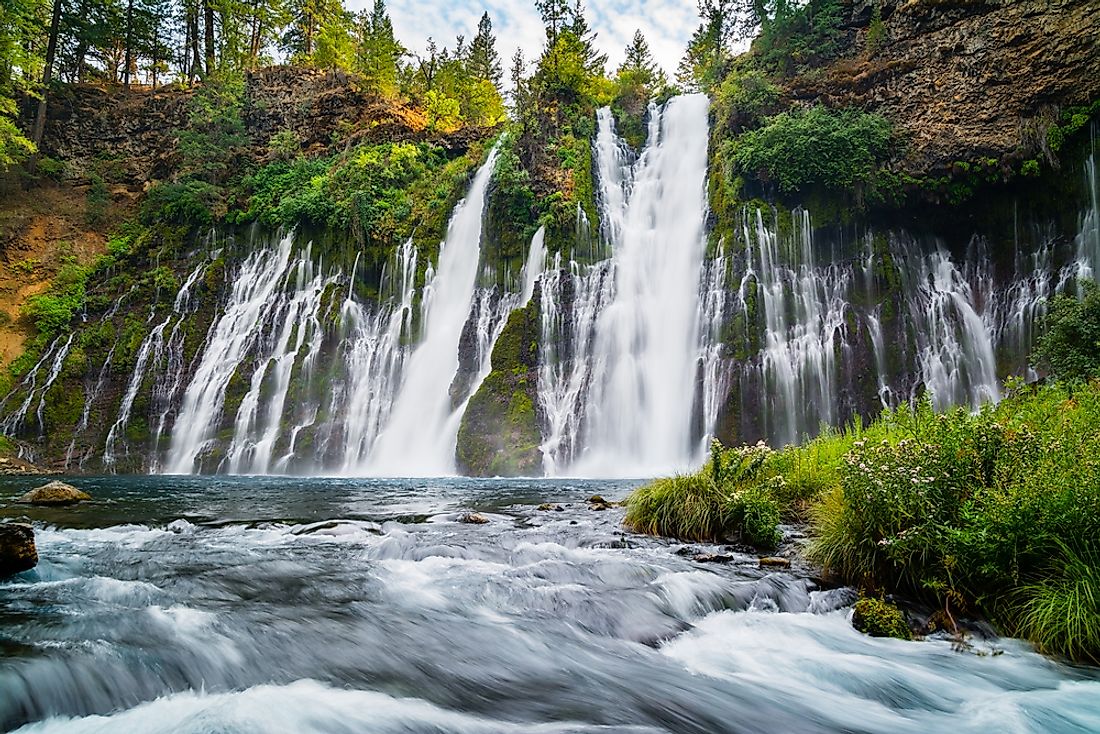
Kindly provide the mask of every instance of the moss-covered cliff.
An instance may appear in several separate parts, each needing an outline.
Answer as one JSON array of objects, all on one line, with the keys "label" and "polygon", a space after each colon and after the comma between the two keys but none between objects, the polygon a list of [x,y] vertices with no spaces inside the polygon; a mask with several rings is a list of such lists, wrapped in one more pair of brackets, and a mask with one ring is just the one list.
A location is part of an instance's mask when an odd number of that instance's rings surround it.
[{"label": "moss-covered cliff", "polygon": [[512,312],[492,351],[491,361],[492,369],[468,403],[459,431],[456,454],[458,468],[463,474],[475,476],[536,476],[542,474],[541,441],[537,392],[539,321],[538,299],[533,298],[529,304]]}]

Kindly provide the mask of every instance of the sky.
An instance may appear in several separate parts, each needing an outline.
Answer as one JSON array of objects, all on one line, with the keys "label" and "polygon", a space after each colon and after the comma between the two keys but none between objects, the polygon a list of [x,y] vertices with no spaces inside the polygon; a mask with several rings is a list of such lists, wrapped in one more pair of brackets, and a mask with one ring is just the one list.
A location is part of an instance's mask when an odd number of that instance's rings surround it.
[{"label": "sky", "polygon": [[[497,47],[506,75],[515,49],[520,48],[529,62],[541,52],[545,34],[534,0],[387,0],[387,5],[398,40],[413,52],[422,52],[430,35],[440,47],[453,48],[456,35],[463,34],[468,41],[475,35],[478,21],[483,12],[489,11],[497,41]],[[596,43],[609,58],[608,71],[613,72],[622,61],[624,50],[637,28],[643,32],[657,61],[672,78],[690,36],[699,23],[695,0],[586,0],[586,17],[597,34]],[[350,9],[359,10],[373,4],[373,0],[349,0],[346,4]]]}]

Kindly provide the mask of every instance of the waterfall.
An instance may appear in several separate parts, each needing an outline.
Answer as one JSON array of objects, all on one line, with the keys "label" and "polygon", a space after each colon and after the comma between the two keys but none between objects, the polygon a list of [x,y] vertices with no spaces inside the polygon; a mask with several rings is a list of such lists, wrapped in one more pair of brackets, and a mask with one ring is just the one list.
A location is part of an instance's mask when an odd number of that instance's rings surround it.
[{"label": "waterfall", "polygon": [[430,476],[452,474],[455,470],[454,451],[461,413],[455,409],[450,392],[450,384],[459,367],[458,351],[460,338],[475,296],[486,193],[498,152],[495,148],[475,176],[465,199],[456,207],[440,250],[438,266],[424,292],[422,340],[407,360],[402,383],[395,397],[389,421],[379,436],[365,468],[373,474]]},{"label": "waterfall", "polygon": [[[341,307],[343,357],[348,366],[346,386],[334,393],[331,415],[339,414],[341,406],[351,406],[345,421],[342,448],[343,472],[352,473],[366,461],[372,446],[389,415],[400,378],[406,353],[402,342],[410,335],[413,326],[417,256],[413,241],[409,238],[398,251],[393,268],[382,280],[389,281],[392,301],[378,310],[373,316],[349,296]],[[330,425],[325,431],[326,435],[333,431]]]},{"label": "waterfall", "polygon": [[1084,164],[1084,172],[1088,195],[1086,206],[1081,216],[1076,244],[1077,254],[1078,278],[1095,280],[1100,272],[1100,183],[1098,183],[1097,158],[1097,124],[1090,127],[1090,153]]},{"label": "waterfall", "polygon": [[[778,443],[794,443],[804,435],[814,433],[821,424],[834,425],[838,419],[836,354],[838,342],[844,339],[849,273],[841,267],[817,265],[809,211],[797,210],[792,213],[792,234],[789,241],[781,242],[777,225],[767,226],[761,210],[756,210],[754,233],[745,232],[745,241],[757,242],[748,276],[755,279],[754,299],[762,306],[765,325],[761,367],[766,402],[764,415],[769,436]],[[748,321],[753,303],[746,297],[741,303]]]},{"label": "waterfall", "polygon": [[698,366],[706,348],[700,339],[706,211],[707,119],[709,103],[704,95],[674,98],[664,108],[650,105],[647,147],[637,159],[615,132],[610,110],[600,110],[594,147],[602,236],[612,252],[607,260],[585,265],[574,259],[564,265],[559,254],[542,281],[539,405],[545,424],[545,436],[541,448],[547,473],[568,472],[595,475],[642,475],[689,467],[699,449],[691,438]]},{"label": "waterfall", "polygon": [[140,345],[135,362],[135,366],[130,378],[127,389],[121,402],[117,419],[109,430],[103,451],[102,460],[105,467],[109,468],[113,466],[115,459],[114,452],[119,433],[124,430],[129,420],[132,408],[146,373],[146,368],[151,353],[160,351],[163,345],[163,337],[165,329],[170,321],[169,317],[152,329]]},{"label": "waterfall", "polygon": [[173,430],[167,468],[169,473],[190,473],[198,468],[203,453],[211,447],[217,420],[220,416],[227,386],[251,346],[258,337],[266,314],[289,264],[294,239],[293,232],[287,232],[281,239],[277,247],[256,249],[244,262],[234,278],[229,298],[222,315],[211,328],[201,360],[186,390]]}]

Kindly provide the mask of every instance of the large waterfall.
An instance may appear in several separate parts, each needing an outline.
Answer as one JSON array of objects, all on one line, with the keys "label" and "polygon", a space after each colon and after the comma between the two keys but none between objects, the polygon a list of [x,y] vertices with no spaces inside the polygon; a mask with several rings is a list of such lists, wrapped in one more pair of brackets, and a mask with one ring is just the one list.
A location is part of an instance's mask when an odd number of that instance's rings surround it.
[{"label": "large waterfall", "polygon": [[[543,447],[547,470],[585,474],[641,476],[690,467],[696,450],[691,433],[697,363],[700,355],[699,322],[701,271],[705,245],[708,98],[700,94],[673,99],[663,110],[651,105],[647,149],[635,160],[614,132],[610,111],[600,110],[595,147],[604,235],[611,250],[610,260],[583,267],[574,261],[543,286],[544,345],[571,343],[572,355],[548,354],[539,387],[539,403],[551,420],[551,431]],[[559,308],[566,281],[572,293],[569,338],[563,335]]]},{"label": "large waterfall", "polygon": [[[598,228],[578,206],[574,244],[538,229],[524,257],[501,261],[484,226],[498,149],[491,151],[453,212],[436,258],[407,240],[381,263],[361,264],[365,252],[332,250],[301,232],[253,232],[244,240],[214,233],[177,268],[181,284],[171,297],[136,300],[135,286],[117,293],[102,314],[85,319],[99,334],[118,334],[84,373],[80,398],[60,452],[67,468],[135,471],[428,476],[456,472],[456,444],[466,408],[492,371],[492,350],[513,311],[530,303],[537,309],[537,366],[525,377],[541,437],[542,468],[548,475],[643,476],[688,469],[700,461],[712,435],[727,441],[786,444],[927,393],[938,408],[998,400],[1007,375],[1037,376],[1027,359],[1049,299],[1100,272],[1100,190],[1095,137],[1081,167],[1076,224],[1006,203],[1012,226],[945,239],[930,230],[816,223],[810,211],[747,204],[722,238],[707,230],[708,100],[693,94],[649,107],[646,144],[636,151],[617,135],[612,111],[599,109],[592,153]],[[87,341],[80,331],[55,338],[0,404],[0,429],[23,440],[21,452],[32,459],[55,417],[48,397],[72,385],[73,355],[87,360]]]}]

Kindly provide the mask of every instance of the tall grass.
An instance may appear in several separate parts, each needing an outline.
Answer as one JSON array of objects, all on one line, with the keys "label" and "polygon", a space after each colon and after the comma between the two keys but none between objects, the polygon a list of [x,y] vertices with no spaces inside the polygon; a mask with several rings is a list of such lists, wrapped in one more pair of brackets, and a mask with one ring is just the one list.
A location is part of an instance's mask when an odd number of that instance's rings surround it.
[{"label": "tall grass", "polygon": [[660,479],[638,489],[627,498],[624,524],[637,532],[700,541],[719,539],[731,524],[730,510],[717,486],[705,471],[689,475],[683,475]]},{"label": "tall grass", "polygon": [[1064,545],[1062,554],[1049,570],[1050,576],[1023,587],[1020,594],[1022,611],[1018,628],[1020,634],[1034,642],[1037,648],[1044,652],[1062,655],[1075,659],[1100,664],[1100,553],[1094,549],[1076,551]]}]

